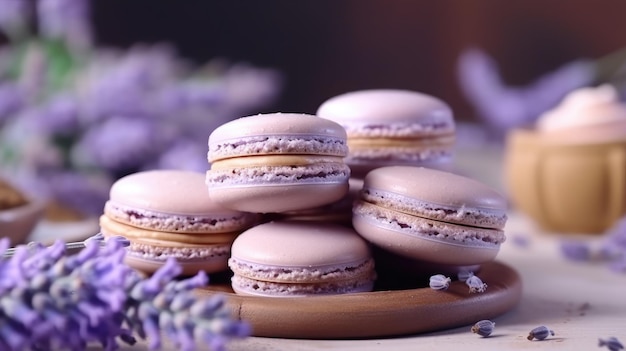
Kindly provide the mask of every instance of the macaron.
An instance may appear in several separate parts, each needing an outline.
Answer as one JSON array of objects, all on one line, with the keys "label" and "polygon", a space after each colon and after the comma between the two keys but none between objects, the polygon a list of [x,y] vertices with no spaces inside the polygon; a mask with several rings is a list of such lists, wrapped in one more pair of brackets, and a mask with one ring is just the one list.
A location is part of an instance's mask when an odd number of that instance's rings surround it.
[{"label": "macaron", "polygon": [[232,287],[237,294],[273,297],[283,297],[340,294],[372,291],[376,275],[370,249],[368,243],[351,228],[334,224],[313,223],[302,221],[276,221],[262,224],[251,228],[244,232],[234,241],[229,266],[233,272]]},{"label": "macaron", "polygon": [[350,168],[345,164],[343,158],[348,154],[347,137],[344,129],[338,123],[312,115],[285,113],[273,113],[244,117],[231,121],[218,127],[210,134],[208,142],[208,159],[210,166],[206,178],[209,194],[213,201],[231,209],[261,213],[276,213],[313,208],[337,201],[347,193]]},{"label": "macaron", "polygon": [[378,167],[396,165],[413,165],[437,168],[445,168],[450,166],[455,137],[455,123],[452,110],[446,103],[435,97],[414,91],[391,89],[372,89],[345,93],[331,98],[321,104],[316,113],[317,116],[337,122],[346,129],[350,152],[345,161],[351,168],[354,176],[363,177],[368,171]]},{"label": "macaron", "polygon": [[129,266],[148,273],[156,271],[168,258],[173,257],[182,265],[184,275],[196,274],[200,269],[210,273],[226,271],[231,245],[236,236],[256,222],[258,215],[224,208],[211,200],[206,191],[205,178],[204,173],[172,170],[155,170],[131,174],[116,181],[110,189],[110,197],[104,208],[104,213],[100,218],[101,231],[106,236],[125,236],[131,243],[127,249],[126,262]]},{"label": "macaron", "polygon": [[376,246],[398,255],[428,262],[451,265],[475,265],[493,260],[499,251],[501,243],[505,241],[504,227],[507,220],[507,204],[505,198],[492,188],[474,179],[443,171],[421,167],[399,166],[377,168],[366,175],[360,196],[353,209],[353,226],[357,232]]},{"label": "macaron", "polygon": [[352,227],[352,209],[354,201],[358,198],[363,183],[363,179],[355,178],[349,178],[349,189],[347,194],[339,200],[330,204],[310,209],[280,213],[273,216],[274,219],[283,220],[298,220],[316,222],[331,222]]}]

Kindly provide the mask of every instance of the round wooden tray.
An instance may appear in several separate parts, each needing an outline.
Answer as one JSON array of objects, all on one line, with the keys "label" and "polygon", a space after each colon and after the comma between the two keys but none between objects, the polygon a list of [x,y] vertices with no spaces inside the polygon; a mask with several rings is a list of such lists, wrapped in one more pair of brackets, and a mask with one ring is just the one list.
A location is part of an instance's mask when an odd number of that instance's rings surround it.
[{"label": "round wooden tray", "polygon": [[395,290],[391,289],[377,290],[371,292],[340,295],[284,298],[274,298],[237,295],[218,286],[199,291],[210,294],[222,293],[227,295],[227,303],[234,316],[251,324],[254,336],[313,339],[335,339],[385,337],[428,332],[473,324],[482,319],[491,319],[512,309],[521,299],[522,285],[519,275],[513,269],[502,263],[492,262],[481,266],[479,277],[489,286],[485,293],[470,293],[466,283],[454,280],[446,291],[437,291],[428,287]]}]

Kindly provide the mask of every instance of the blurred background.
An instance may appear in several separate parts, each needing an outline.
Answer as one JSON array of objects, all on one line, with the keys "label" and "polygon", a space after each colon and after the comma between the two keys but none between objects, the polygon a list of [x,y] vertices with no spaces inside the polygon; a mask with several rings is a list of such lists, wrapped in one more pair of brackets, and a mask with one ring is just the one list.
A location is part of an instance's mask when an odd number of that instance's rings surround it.
[{"label": "blurred background", "polygon": [[265,109],[314,113],[322,100],[347,91],[369,88],[404,88],[430,93],[443,99],[452,105],[459,120],[477,121],[476,111],[459,88],[457,67],[459,58],[465,49],[476,48],[486,51],[497,63],[503,80],[509,85],[527,85],[539,77],[575,60],[601,58],[626,46],[624,18],[626,11],[626,2],[617,0],[519,1],[478,0],[469,2],[460,0],[422,1],[418,0],[266,1],[186,1],[182,4],[170,1],[145,1],[99,0],[94,2],[98,42],[106,45],[129,46],[136,42],[172,41],[184,56],[200,61],[221,57],[278,69],[286,76],[286,83],[279,100]]},{"label": "blurred background", "polygon": [[518,1],[479,0],[471,1],[455,0],[425,1],[403,0],[229,1],[27,0],[0,0],[0,175],[57,203],[57,218],[99,215],[110,184],[120,176],[144,169],[165,168],[206,169],[206,139],[216,125],[244,115],[275,111],[314,113],[323,100],[348,91],[376,88],[410,89],[433,95],[449,103],[459,124],[460,140],[477,139],[481,142],[500,144],[508,129],[532,124],[540,113],[554,106],[566,93],[577,88],[610,81],[620,88],[626,69],[625,1],[616,0]]}]

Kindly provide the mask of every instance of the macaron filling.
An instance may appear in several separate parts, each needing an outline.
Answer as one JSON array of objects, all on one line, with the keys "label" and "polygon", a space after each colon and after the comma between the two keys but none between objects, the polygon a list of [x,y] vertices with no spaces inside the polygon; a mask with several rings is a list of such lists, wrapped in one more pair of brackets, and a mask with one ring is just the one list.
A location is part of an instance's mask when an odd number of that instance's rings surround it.
[{"label": "macaron filling", "polygon": [[131,225],[137,227],[155,230],[174,232],[183,232],[212,233],[233,232],[248,227],[256,221],[257,215],[250,213],[232,211],[214,212],[209,215],[201,215],[197,214],[191,215],[157,212],[157,211],[141,209],[134,206],[128,206],[110,200],[105,203],[104,213],[113,220]]},{"label": "macaron filling", "polygon": [[[505,241],[505,236],[502,230],[461,225],[428,219],[382,207],[362,201],[358,201],[355,205],[353,211],[356,221],[362,220],[367,222],[367,224],[396,232],[402,234],[452,245],[490,249],[499,249],[500,244]],[[355,223],[356,228],[359,223]]]},{"label": "macaron filling", "polygon": [[227,187],[235,186],[239,187],[256,186],[260,184],[269,186],[274,185],[305,185],[330,183],[328,184],[347,183],[350,175],[350,167],[344,164],[330,163],[332,164],[321,164],[313,166],[289,166],[245,168],[240,168],[228,170],[212,170],[207,172],[206,179],[207,184],[212,187],[229,186]]},{"label": "macaron filling", "polygon": [[[381,123],[353,123],[343,122],[341,123],[350,139],[355,138],[419,138],[441,136],[447,136],[454,137],[455,126],[452,120],[448,121],[440,120],[438,117],[431,120],[427,120],[423,119],[416,123],[391,123],[387,124]],[[383,117],[378,120],[383,121],[387,119]]]},{"label": "macaron filling", "polygon": [[220,140],[216,142],[209,141],[209,148],[208,159],[210,163],[221,159],[251,155],[299,154],[327,155],[344,156],[348,153],[348,147],[345,139],[320,135],[276,135],[263,135],[224,140]]},{"label": "macaron filling", "polygon": [[438,204],[432,201],[423,201],[417,198],[391,192],[370,188],[364,188],[361,192],[361,198],[367,202],[377,206],[393,210],[398,212],[444,222],[484,228],[503,229],[506,223],[507,219],[506,212],[497,208],[493,208],[473,206],[454,206]]}]

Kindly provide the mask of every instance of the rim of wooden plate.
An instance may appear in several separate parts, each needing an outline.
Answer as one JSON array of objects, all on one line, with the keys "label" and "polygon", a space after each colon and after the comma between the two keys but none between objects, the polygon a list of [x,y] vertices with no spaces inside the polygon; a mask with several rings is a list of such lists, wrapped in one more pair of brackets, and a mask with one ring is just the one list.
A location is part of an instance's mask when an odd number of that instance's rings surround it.
[{"label": "rim of wooden plate", "polygon": [[226,304],[235,318],[250,322],[253,336],[311,339],[344,339],[386,337],[424,333],[468,325],[483,319],[490,319],[509,311],[520,302],[522,291],[522,284],[519,274],[506,264],[494,261],[482,265],[479,276],[488,286],[484,293],[470,293],[467,284],[454,279],[446,291],[437,291],[428,287],[414,289],[377,291],[339,295],[278,298],[255,296],[244,296],[218,289],[212,291],[210,287],[198,290],[204,294],[225,294],[227,298]]}]

